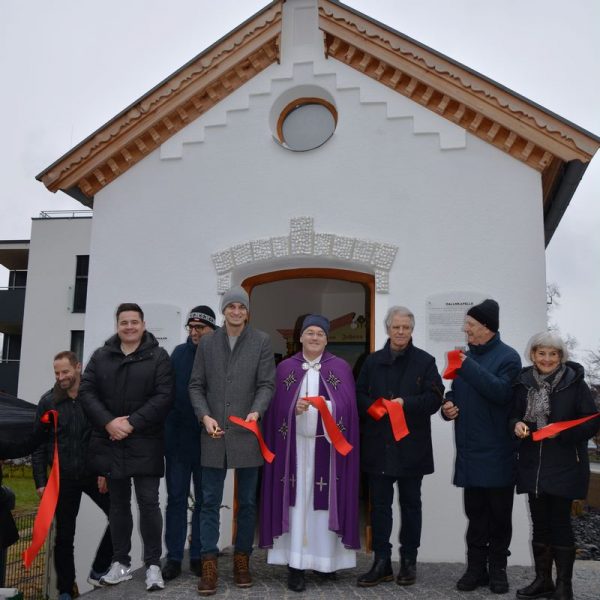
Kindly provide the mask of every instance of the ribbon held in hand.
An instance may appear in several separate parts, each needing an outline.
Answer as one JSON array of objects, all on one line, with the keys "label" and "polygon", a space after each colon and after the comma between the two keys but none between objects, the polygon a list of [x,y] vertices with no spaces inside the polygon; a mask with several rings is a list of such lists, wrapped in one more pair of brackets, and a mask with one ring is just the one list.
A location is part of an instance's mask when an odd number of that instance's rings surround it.
[{"label": "ribbon held in hand", "polygon": [[304,397],[303,399],[307,401],[315,407],[320,413],[327,434],[336,451],[343,456],[345,456],[354,448],[344,437],[328,409],[325,399],[321,396],[315,396],[313,397]]},{"label": "ribbon held in hand", "polygon": [[577,419],[552,423],[532,433],[532,441],[540,441],[581,424],[594,418],[600,416],[600,411],[598,413]]},{"label": "ribbon held in hand", "polygon": [[462,350],[458,349],[447,351],[447,366],[442,376],[445,379],[455,379],[458,371],[462,365],[461,356]]},{"label": "ribbon held in hand", "polygon": [[367,411],[370,416],[377,421],[384,417],[388,413],[395,441],[399,441],[410,433],[407,425],[403,407],[401,404],[383,398],[379,398],[369,407]]},{"label": "ribbon held in hand", "polygon": [[252,432],[257,438],[260,447],[261,453],[265,461],[271,464],[275,457],[275,454],[269,449],[264,441],[263,437],[257,422],[252,420],[248,422],[239,417],[231,415],[233,416],[229,416],[229,420],[233,423],[242,427]]},{"label": "ribbon held in hand", "polygon": [[55,512],[58,499],[60,486],[59,465],[59,458],[57,446],[57,432],[58,414],[56,410],[51,410],[44,413],[39,421],[46,424],[51,423],[51,417],[53,417],[54,427],[54,444],[53,461],[48,480],[43,493],[34,522],[32,534],[32,540],[30,545],[23,553],[23,560],[25,568],[29,568],[35,559],[39,551],[44,544],[48,534]]}]

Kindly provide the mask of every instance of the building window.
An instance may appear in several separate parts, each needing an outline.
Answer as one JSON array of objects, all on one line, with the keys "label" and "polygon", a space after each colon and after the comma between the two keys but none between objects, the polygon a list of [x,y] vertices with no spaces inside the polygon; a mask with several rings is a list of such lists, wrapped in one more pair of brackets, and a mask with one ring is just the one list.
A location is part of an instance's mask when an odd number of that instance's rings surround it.
[{"label": "building window", "polygon": [[277,124],[277,136],[280,142],[285,148],[295,151],[306,151],[318,148],[326,142],[334,133],[337,123],[337,111],[333,104],[323,99],[315,97],[297,98],[288,104],[280,114]]},{"label": "building window", "polygon": [[10,289],[21,288],[25,288],[27,281],[27,270],[14,270],[9,272],[9,279],[8,286]]},{"label": "building window", "polygon": [[19,361],[20,359],[22,335],[18,334],[4,334],[2,348],[2,362],[13,361]]},{"label": "building window", "polygon": [[71,330],[71,337],[70,350],[76,354],[81,363],[83,357],[84,339],[84,330]]},{"label": "building window", "polygon": [[88,282],[89,255],[77,255],[75,283],[73,303],[73,307],[72,312],[77,313],[84,313],[86,309],[87,286]]}]

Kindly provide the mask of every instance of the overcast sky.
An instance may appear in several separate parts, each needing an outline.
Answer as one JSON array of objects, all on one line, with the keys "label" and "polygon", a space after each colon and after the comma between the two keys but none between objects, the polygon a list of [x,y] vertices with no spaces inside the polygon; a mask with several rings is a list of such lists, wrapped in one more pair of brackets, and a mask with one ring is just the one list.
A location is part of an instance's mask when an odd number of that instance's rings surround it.
[{"label": "overcast sky", "polygon": [[[239,0],[0,0],[0,73],[2,77],[0,107],[4,139],[0,147],[2,186],[0,193],[0,239],[29,239],[31,219],[42,211],[85,208],[61,192],[52,195],[34,176],[168,75],[261,8],[267,2]],[[595,134],[600,135],[600,1],[596,0],[420,0],[351,0],[347,4],[491,78]],[[600,155],[589,167],[547,250],[547,281],[558,284],[563,295],[554,316],[562,331],[578,338],[581,358],[585,349],[600,348]],[[0,285],[6,285],[6,271],[0,270]]]}]

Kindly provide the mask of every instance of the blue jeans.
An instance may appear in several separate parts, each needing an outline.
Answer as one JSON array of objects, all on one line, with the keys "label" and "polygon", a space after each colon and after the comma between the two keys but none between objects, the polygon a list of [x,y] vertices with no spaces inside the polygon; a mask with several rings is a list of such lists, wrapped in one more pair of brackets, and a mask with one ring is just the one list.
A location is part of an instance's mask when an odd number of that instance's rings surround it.
[{"label": "blue jeans", "polygon": [[[201,556],[216,555],[218,551],[220,516],[224,485],[227,469],[202,467],[202,504],[200,514],[200,524]],[[234,544],[235,552],[252,553],[256,521],[256,503],[258,476],[259,467],[236,468],[238,509],[237,518],[237,530]]]},{"label": "blue jeans", "polygon": [[186,461],[183,457],[176,457],[166,456],[166,484],[168,497],[165,515],[165,542],[167,549],[167,559],[182,562],[184,549],[188,528],[188,499],[190,488],[190,477],[193,481],[194,487],[194,507],[191,520],[191,528],[190,559],[199,559],[201,554],[200,537],[200,520],[202,468],[199,461],[195,462]]},{"label": "blue jeans", "polygon": [[399,536],[401,557],[412,560],[416,559],[420,542],[422,523],[421,489],[422,477],[392,477],[368,473],[371,508],[371,520],[374,552],[377,557],[387,558],[391,556],[391,545],[389,541],[392,529],[392,507],[394,492],[394,482],[398,486],[401,523]]}]

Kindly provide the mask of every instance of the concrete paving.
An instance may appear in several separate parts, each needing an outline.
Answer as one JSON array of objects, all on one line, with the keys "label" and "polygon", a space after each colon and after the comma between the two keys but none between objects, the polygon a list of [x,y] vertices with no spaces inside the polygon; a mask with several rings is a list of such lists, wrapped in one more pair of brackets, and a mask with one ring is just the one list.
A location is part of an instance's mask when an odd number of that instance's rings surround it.
[{"label": "concrete paving", "polygon": [[[234,587],[232,576],[232,552],[229,548],[219,560],[219,583],[217,593],[210,598],[233,598],[241,600],[309,599],[338,600],[388,598],[392,596],[401,599],[459,599],[468,600],[514,598],[516,589],[528,584],[533,578],[533,571],[530,567],[511,566],[508,570],[510,593],[501,596],[491,593],[488,588],[479,588],[472,592],[458,592],[454,584],[464,571],[464,565],[457,563],[418,563],[418,582],[412,586],[399,586],[394,582],[386,583],[370,588],[358,588],[355,584],[357,576],[370,568],[373,556],[360,552],[356,569],[339,571],[337,581],[321,581],[314,574],[306,572],[307,590],[302,593],[295,593],[288,590],[286,585],[287,567],[266,565],[266,551],[256,550],[251,558],[251,568],[255,582],[253,587],[245,589]],[[174,580],[167,582],[164,590],[146,592],[144,581],[145,569],[136,571],[132,580],[114,586],[98,589],[90,593],[90,600],[119,600],[125,598],[132,600],[147,598],[151,600],[189,600],[199,598],[196,590],[197,578],[187,570],[187,559],[182,574]],[[576,600],[598,600],[600,596],[600,562],[588,561],[575,561],[574,592]],[[394,563],[394,569],[396,573],[398,565]]]}]

